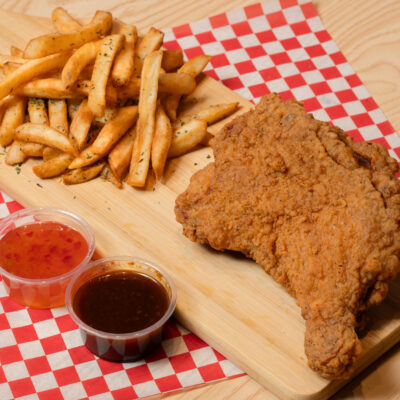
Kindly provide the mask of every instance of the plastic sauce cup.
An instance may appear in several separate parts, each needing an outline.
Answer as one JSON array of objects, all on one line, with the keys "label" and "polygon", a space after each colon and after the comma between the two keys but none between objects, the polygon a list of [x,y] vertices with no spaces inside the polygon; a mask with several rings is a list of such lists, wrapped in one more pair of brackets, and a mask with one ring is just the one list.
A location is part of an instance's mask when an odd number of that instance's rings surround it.
[{"label": "plastic sauce cup", "polygon": [[[166,272],[160,268],[145,260],[127,256],[105,258],[92,262],[85,268],[81,269],[78,274],[74,275],[67,288],[66,293],[66,305],[72,319],[76,322],[80,329],[81,335],[84,343],[89,350],[96,355],[107,360],[119,362],[133,361],[148,354],[156,348],[161,342],[163,327],[174,311],[176,304],[176,289],[172,280]],[[78,315],[74,308],[74,297],[81,286],[90,280],[115,272],[133,272],[145,275],[155,280],[162,285],[168,295],[169,301],[168,308],[162,317],[150,326],[141,330],[125,333],[112,333],[99,330],[94,328],[83,321]]]},{"label": "plastic sauce cup", "polygon": [[35,308],[49,308],[61,306],[65,304],[65,290],[74,273],[89,262],[93,254],[95,246],[95,237],[93,232],[88,223],[78,216],[68,211],[50,207],[36,207],[24,209],[12,214],[0,221],[0,240],[8,233],[16,228],[34,223],[55,222],[65,225],[79,232],[83,237],[87,243],[88,249],[87,253],[83,260],[75,267],[63,274],[48,278],[40,279],[34,279],[21,277],[7,271],[4,266],[0,265],[0,273],[7,292],[12,299],[23,305]]}]

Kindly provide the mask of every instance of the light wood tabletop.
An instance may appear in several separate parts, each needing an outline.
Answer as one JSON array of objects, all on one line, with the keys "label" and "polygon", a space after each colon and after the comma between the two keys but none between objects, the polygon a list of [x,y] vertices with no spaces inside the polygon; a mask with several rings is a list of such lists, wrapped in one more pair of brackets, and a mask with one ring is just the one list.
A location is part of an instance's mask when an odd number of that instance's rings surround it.
[{"label": "light wood tabletop", "polygon": [[[396,130],[400,132],[400,0],[314,0],[315,5],[327,29]],[[64,6],[73,14],[82,18],[91,16],[96,9],[110,10],[115,17],[123,20],[129,17],[129,22],[135,21],[143,27],[153,25],[159,28],[167,28],[257,2],[253,0],[128,0],[68,0],[0,0],[0,8],[4,10],[38,16],[49,17],[52,9],[57,6]],[[400,344],[398,344],[332,398],[336,399],[400,399]],[[171,400],[216,399],[277,399],[271,394],[248,376],[244,376],[164,396]]]}]

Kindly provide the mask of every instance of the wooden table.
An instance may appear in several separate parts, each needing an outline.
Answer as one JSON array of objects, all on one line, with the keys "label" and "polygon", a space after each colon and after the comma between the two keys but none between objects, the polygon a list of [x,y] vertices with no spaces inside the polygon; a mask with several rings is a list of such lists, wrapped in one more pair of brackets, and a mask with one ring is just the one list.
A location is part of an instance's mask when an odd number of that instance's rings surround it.
[{"label": "wooden table", "polygon": [[[315,5],[327,29],[396,130],[400,130],[400,0],[314,0]],[[103,9],[112,11],[114,16],[122,19],[129,17],[137,21],[141,21],[141,25],[153,25],[159,28],[167,28],[256,2],[252,0],[133,0],[129,1],[117,0],[71,0],[67,2],[63,0],[0,0],[0,8],[10,11],[40,16],[49,17],[52,9],[60,5],[66,7],[72,14],[84,17],[90,17],[95,9]],[[400,399],[400,344],[398,344],[333,397],[335,399]],[[203,386],[183,392],[170,394],[168,398],[172,400],[217,399],[228,399],[232,400],[245,399],[259,400],[277,398],[247,376],[238,378]]]}]

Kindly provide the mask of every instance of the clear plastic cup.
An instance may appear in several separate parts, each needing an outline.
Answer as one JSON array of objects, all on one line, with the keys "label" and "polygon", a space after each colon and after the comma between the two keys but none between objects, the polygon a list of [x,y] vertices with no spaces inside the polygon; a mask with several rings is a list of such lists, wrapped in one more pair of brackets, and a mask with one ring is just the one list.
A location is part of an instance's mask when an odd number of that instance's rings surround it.
[{"label": "clear plastic cup", "polygon": [[[89,350],[96,355],[109,361],[122,362],[132,361],[145,356],[153,351],[161,342],[163,327],[174,311],[176,304],[176,288],[170,276],[162,269],[145,260],[127,256],[114,257],[104,258],[90,263],[86,268],[82,268],[72,279],[69,284],[66,291],[66,305],[72,319],[76,322],[80,329],[81,335],[84,343]],[[90,326],[80,319],[73,307],[74,301],[74,297],[80,287],[86,282],[96,277],[118,271],[134,271],[148,276],[156,280],[163,286],[167,293],[169,298],[169,305],[164,315],[152,325],[142,330],[126,333],[112,333],[98,330]]]},{"label": "clear plastic cup", "polygon": [[90,260],[93,254],[95,246],[95,238],[94,233],[85,220],[73,213],[65,210],[49,207],[36,207],[24,209],[12,214],[0,221],[0,239],[12,230],[18,227],[34,223],[43,222],[57,222],[68,226],[79,232],[87,242],[88,246],[88,251],[81,263],[71,270],[64,274],[44,279],[32,279],[17,276],[7,271],[0,264],[0,273],[7,292],[12,299],[23,305],[35,308],[49,308],[61,306],[65,304],[65,290],[71,278],[76,271],[87,264]]}]

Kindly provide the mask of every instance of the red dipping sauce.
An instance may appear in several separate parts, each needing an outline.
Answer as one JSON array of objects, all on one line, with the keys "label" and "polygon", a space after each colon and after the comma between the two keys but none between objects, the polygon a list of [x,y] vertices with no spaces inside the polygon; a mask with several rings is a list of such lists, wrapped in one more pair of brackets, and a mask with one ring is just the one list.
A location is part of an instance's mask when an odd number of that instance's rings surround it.
[{"label": "red dipping sauce", "polygon": [[50,308],[65,305],[65,290],[74,273],[81,267],[86,266],[93,254],[95,242],[94,234],[89,225],[80,217],[66,210],[49,207],[38,207],[24,209],[12,214],[0,221],[0,272],[5,289],[12,299],[26,306],[37,308]]},{"label": "red dipping sauce", "polygon": [[46,279],[67,273],[81,263],[88,253],[88,244],[82,234],[66,225],[56,222],[39,222],[17,227],[6,234],[0,241],[0,265],[7,271],[17,276],[32,279]]}]

